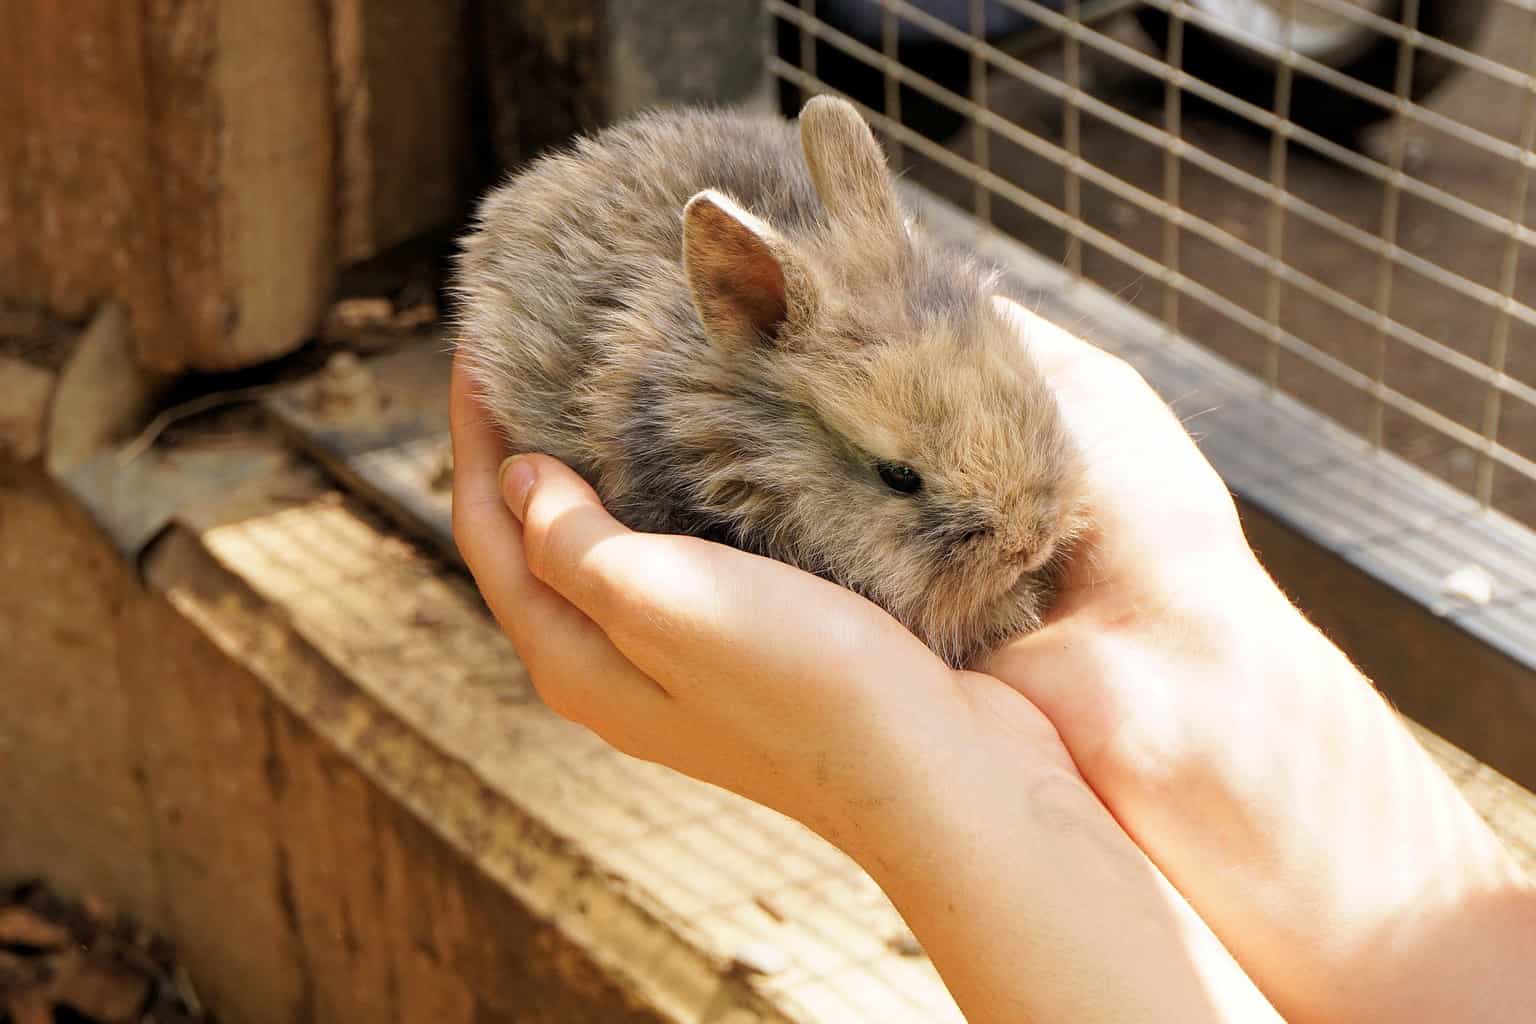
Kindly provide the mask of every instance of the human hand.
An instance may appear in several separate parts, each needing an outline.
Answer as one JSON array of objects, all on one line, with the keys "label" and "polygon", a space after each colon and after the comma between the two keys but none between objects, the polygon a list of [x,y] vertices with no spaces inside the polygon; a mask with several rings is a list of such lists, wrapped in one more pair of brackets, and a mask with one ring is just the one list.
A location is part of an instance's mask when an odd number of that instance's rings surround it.
[{"label": "human hand", "polygon": [[982,667],[1020,690],[1051,719],[1088,783],[1291,1021],[1527,1020],[1536,1009],[1536,979],[1523,964],[1536,963],[1536,917],[1531,896],[1496,839],[1365,679],[1279,592],[1250,551],[1228,492],[1165,404],[1128,366],[1010,303],[1022,337],[1051,380],[1064,416],[1083,450],[1094,528],[1075,559],[1047,627],[1008,646]]},{"label": "human hand", "polygon": [[803,821],[862,863],[893,898],[971,1020],[1272,1020],[1274,1015],[1231,958],[1087,789],[1050,722],[1020,693],[988,675],[952,671],[881,609],[846,590],[782,564],[693,538],[635,534],[609,517],[585,483],[553,459],[529,455],[497,476],[502,454],[494,432],[456,367],[452,394],[455,536],[482,592],[548,705],[624,750],[734,791]]},{"label": "human hand", "polygon": [[[461,549],[493,613],[512,641],[546,704],[628,753],[662,763],[790,814],[836,842],[856,809],[886,805],[925,729],[957,684],[943,663],[885,612],[842,588],[777,562],[690,537],[637,535],[610,518],[586,483],[553,459],[533,454],[498,476],[502,453],[462,374],[455,372],[452,403],[455,449],[454,529]],[[1015,724],[1026,734],[1052,735],[1037,713]],[[1056,770],[1070,771],[1070,761],[1057,743]]]}]

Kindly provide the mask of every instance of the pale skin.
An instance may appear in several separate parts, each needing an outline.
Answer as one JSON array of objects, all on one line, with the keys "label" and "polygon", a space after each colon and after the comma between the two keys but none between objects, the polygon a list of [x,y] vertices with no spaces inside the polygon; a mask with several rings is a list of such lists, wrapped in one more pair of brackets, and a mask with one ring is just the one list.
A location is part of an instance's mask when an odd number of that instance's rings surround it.
[{"label": "pale skin", "polygon": [[734,791],[799,819],[857,860],[892,897],[971,1021],[1154,1021],[1389,1021],[1526,1021],[1536,1007],[1536,890],[1359,672],[1287,602],[1246,544],[1230,495],[1168,408],[1126,364],[1009,305],[1083,452],[1094,522],[1046,627],[1002,650],[977,671],[953,672],[879,608],[796,569],[692,538],[632,534],[610,517],[584,482],[556,461],[537,455],[508,463],[461,373],[454,374],[455,535],[482,592],[549,705],[621,749]]}]

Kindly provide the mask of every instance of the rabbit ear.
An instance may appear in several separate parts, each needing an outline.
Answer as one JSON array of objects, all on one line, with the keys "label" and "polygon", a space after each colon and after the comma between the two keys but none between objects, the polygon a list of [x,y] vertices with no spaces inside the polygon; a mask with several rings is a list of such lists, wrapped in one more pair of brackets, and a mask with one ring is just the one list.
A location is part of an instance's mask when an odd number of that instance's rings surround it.
[{"label": "rabbit ear", "polygon": [[802,147],[814,186],[829,215],[834,219],[861,228],[873,227],[881,233],[902,233],[900,209],[883,150],[857,109],[846,100],[824,95],[811,98],[802,109],[799,120]]},{"label": "rabbit ear", "polygon": [[709,189],[694,196],[684,210],[683,263],[695,306],[710,337],[725,344],[776,339],[786,323],[804,309],[806,282],[788,244],[772,228],[724,195]]}]

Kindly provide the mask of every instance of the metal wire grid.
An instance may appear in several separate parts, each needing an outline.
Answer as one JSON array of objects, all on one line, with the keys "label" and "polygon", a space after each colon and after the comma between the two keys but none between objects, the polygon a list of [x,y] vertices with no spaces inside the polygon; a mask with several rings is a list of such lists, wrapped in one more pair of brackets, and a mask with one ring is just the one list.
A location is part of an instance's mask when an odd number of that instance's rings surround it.
[{"label": "metal wire grid", "polygon": [[[1455,482],[1487,509],[1493,502],[1497,470],[1536,484],[1536,445],[1510,445],[1506,422],[1536,413],[1536,386],[1508,370],[1518,331],[1536,330],[1535,296],[1517,287],[1524,249],[1536,241],[1536,232],[1526,224],[1536,118],[1536,2],[1504,0],[1504,7],[1525,16],[1522,67],[1448,44],[1416,30],[1417,2],[1410,0],[1401,23],[1341,0],[1308,2],[1396,41],[1400,50],[1394,93],[1378,89],[1284,47],[1267,47],[1279,67],[1273,107],[1258,106],[1182,71],[1185,27],[1221,28],[1209,13],[1179,0],[1149,0],[1171,17],[1167,51],[1156,55],[1086,19],[1082,0],[1066,0],[1061,11],[1027,0],[989,0],[1030,17],[1059,44],[1060,67],[1053,69],[983,37],[986,0],[970,0],[970,24],[963,30],[903,0],[866,0],[882,13],[881,48],[870,46],[818,18],[817,0],[765,0],[770,17],[794,25],[802,36],[798,63],[769,56],[772,73],[809,92],[828,88],[816,71],[817,42],[879,70],[885,81],[884,111],[864,112],[885,135],[898,165],[911,153],[970,182],[974,215],[990,224],[997,197],[1066,234],[1064,259],[1074,273],[1084,274],[1084,245],[1162,286],[1161,318],[1173,331],[1184,327],[1182,300],[1189,299],[1263,342],[1260,374],[1272,389],[1282,389],[1282,355],[1292,356],[1334,379],[1368,402],[1368,420],[1352,425],[1378,449],[1387,445],[1387,414],[1397,413],[1475,456],[1475,472]],[[1453,118],[1408,98],[1414,58],[1421,51],[1449,61],[1520,105],[1519,127],[1510,139]],[[1289,106],[1296,75],[1310,76],[1393,113],[1382,153],[1361,152],[1295,123]],[[1454,156],[1513,169],[1502,208],[1489,208],[1411,171],[1409,130],[1432,132],[1460,148]],[[1399,237],[1404,200],[1482,230],[1500,249],[1496,270],[1476,274],[1415,251]],[[1475,353],[1395,311],[1394,298],[1424,281],[1492,315],[1483,352]],[[1287,229],[1301,225],[1354,247],[1377,263],[1371,295],[1351,295],[1287,256]],[[1185,137],[1185,97],[1192,97],[1267,132],[1269,141],[1262,174]],[[1380,208],[1374,224],[1362,226],[1348,210],[1333,210],[1296,187],[1297,149],[1379,186]],[[1482,393],[1475,414],[1449,412],[1431,395],[1411,394],[1391,382],[1387,366],[1395,345],[1475,383]],[[1160,150],[1161,182],[1119,176],[1083,155],[1084,116]],[[1160,124],[1084,87],[1084,54],[1130,68],[1162,85]],[[914,70],[899,59],[898,32],[906,22],[970,56],[969,97]],[[1186,172],[1193,168],[1250,198],[1247,214],[1263,224],[1263,242],[1251,241],[1185,203]],[[1155,254],[1139,250],[1083,215],[1085,183],[1159,220],[1162,238]],[[1183,266],[1190,238],[1209,243],[1263,279],[1262,297],[1240,301]],[[938,144],[905,123],[900,105],[903,86],[966,117],[970,145]],[[990,101],[1000,83],[1024,85],[1061,105],[1059,139],[1029,128]],[[1049,203],[1031,183],[1008,178],[995,160],[992,139],[1007,142],[1062,172],[1060,204]],[[1304,296],[1352,324],[1351,353],[1331,352],[1303,326],[1287,321],[1287,307]]]}]

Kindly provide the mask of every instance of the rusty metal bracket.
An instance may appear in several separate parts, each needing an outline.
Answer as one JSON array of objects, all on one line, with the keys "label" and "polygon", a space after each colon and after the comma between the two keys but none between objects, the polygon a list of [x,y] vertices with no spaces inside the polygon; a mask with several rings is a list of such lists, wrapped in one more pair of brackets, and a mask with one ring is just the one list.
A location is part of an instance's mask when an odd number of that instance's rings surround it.
[{"label": "rusty metal bracket", "polygon": [[121,444],[121,440],[139,431],[172,381],[145,370],[135,361],[129,319],[120,303],[104,302],[81,337],[60,375],[50,400],[42,454],[45,472],[81,505],[117,552],[130,564],[139,567],[143,553],[180,516],[206,514],[254,481],[272,473],[285,460],[282,451],[269,447],[201,449],[194,447],[169,452]]},{"label": "rusty metal bracket", "polygon": [[264,400],[263,407],[300,451],[312,458],[352,492],[454,565],[463,565],[451,533],[451,471],[448,417],[448,400],[451,360],[441,337],[435,336],[365,360],[344,352],[333,358],[324,372],[280,390]]},{"label": "rusty metal bracket", "polygon": [[176,520],[199,517],[248,485],[271,476],[285,463],[284,452],[276,449],[244,451],[217,450],[146,454],[124,461],[116,450],[105,451],[52,476],[84,509],[123,559],[139,567],[144,553]]}]

